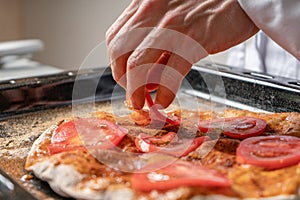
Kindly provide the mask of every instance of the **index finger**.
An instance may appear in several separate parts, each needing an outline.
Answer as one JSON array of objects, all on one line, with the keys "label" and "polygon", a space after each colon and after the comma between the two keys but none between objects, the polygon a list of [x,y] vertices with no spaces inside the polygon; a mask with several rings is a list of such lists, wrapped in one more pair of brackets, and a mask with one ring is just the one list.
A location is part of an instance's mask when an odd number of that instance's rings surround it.
[{"label": "index finger", "polygon": [[127,93],[128,93],[131,100],[132,106],[136,109],[140,109],[144,106],[145,100],[145,87],[148,82],[148,74],[150,70],[153,65],[158,59],[163,52],[163,50],[151,49],[146,49],[142,50],[137,50],[133,52],[128,60],[127,65]]},{"label": "index finger", "polygon": [[148,74],[147,80],[147,84],[146,87],[149,91],[153,91],[157,89],[159,83],[161,78],[161,75],[164,69],[164,67],[168,62],[169,59],[171,55],[171,53],[167,51],[166,51],[164,52],[163,52],[157,61],[153,65]]},{"label": "index finger", "polygon": [[177,92],[180,87],[182,81],[191,68],[192,64],[187,61],[179,56],[180,55],[173,54],[172,55],[169,60],[167,65],[161,75],[161,78],[157,92],[155,100],[155,104],[160,104],[163,108],[167,108],[172,102],[175,98]]}]

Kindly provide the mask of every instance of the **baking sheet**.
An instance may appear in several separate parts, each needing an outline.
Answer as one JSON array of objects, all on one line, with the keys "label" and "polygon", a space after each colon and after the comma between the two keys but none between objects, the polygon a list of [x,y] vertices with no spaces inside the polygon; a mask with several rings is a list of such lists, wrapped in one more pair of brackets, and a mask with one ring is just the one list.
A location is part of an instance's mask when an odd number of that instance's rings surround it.
[{"label": "baking sheet", "polygon": [[[33,143],[38,136],[51,125],[52,125],[63,119],[77,115],[86,116],[90,113],[96,110],[101,110],[111,112],[119,112],[115,114],[126,114],[123,103],[124,93],[117,91],[112,98],[117,100],[110,101],[113,92],[115,88],[115,84],[109,71],[104,77],[102,81],[97,80],[97,73],[104,73],[97,70],[93,70],[80,74],[79,79],[87,87],[91,84],[95,84],[95,81],[99,81],[95,96],[90,97],[90,93],[84,91],[77,99],[72,95],[74,82],[78,76],[72,72],[68,72],[48,77],[41,77],[18,80],[14,82],[0,82],[0,153],[1,157],[0,162],[0,167],[14,180],[32,194],[38,199],[65,199],[52,192],[47,183],[40,181],[33,177],[24,170],[25,159]],[[257,111],[300,111],[300,106],[299,89],[271,81],[265,81],[264,78],[254,78],[248,74],[244,76],[238,76],[241,72],[232,72],[227,69],[214,70],[215,67],[210,66],[202,68],[195,67],[187,77],[192,88],[183,88],[180,94],[181,104],[188,105],[187,109],[194,108],[198,108],[189,103],[194,102],[194,98],[197,97],[197,104],[201,109],[222,111],[227,106],[242,108],[241,105],[247,106],[246,109]],[[214,96],[207,90],[207,86],[204,77],[208,80],[213,80],[221,77],[226,95],[226,99],[221,99],[225,96]],[[42,95],[29,98],[25,95],[25,99],[17,100],[9,98],[8,91],[14,94],[30,90],[35,91],[43,91]],[[214,91],[215,95],[223,92]],[[253,87],[256,90],[248,90]],[[75,106],[71,107],[73,102]],[[110,106],[113,105],[114,109]]]}]

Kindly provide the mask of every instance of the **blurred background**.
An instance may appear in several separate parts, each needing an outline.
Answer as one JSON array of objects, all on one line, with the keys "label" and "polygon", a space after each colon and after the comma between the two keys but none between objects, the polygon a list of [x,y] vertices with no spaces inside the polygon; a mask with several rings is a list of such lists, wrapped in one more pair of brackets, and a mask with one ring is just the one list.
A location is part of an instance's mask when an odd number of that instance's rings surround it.
[{"label": "blurred background", "polygon": [[[22,39],[41,39],[44,43],[44,49],[33,54],[33,59],[42,63],[59,68],[71,70],[78,69],[84,59],[95,46],[104,41],[107,28],[112,24],[130,2],[130,0],[0,0],[0,42]],[[226,52],[212,56],[211,58],[214,62],[225,63],[227,56]],[[99,55],[99,58],[105,60],[104,55]]]}]

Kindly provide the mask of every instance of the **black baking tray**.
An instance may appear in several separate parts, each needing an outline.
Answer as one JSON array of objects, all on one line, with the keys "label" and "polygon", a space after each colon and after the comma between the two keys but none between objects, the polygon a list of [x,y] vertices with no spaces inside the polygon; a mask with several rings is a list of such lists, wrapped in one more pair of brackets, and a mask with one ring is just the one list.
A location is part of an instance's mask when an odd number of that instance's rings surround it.
[{"label": "black baking tray", "polygon": [[[67,106],[77,103],[78,104],[96,101],[100,102],[104,101],[108,101],[112,98],[124,98],[125,92],[121,89],[116,90],[116,87],[120,88],[113,79],[109,68],[95,68],[91,69],[82,70],[78,72],[72,71],[60,73],[53,75],[11,80],[0,83],[0,120],[4,121],[9,118],[13,118],[21,114]],[[246,105],[272,112],[300,112],[300,81],[248,71],[236,69],[225,65],[206,63],[201,63],[194,66],[187,76],[187,80],[194,90],[201,93],[210,94],[204,79],[214,79],[218,78],[222,80],[226,95],[225,101],[238,102]],[[5,199],[19,199],[16,195],[23,195],[24,199],[34,199],[34,197],[25,189],[4,172],[0,170],[0,176],[4,177],[15,185],[16,190],[12,192],[5,187],[5,183],[0,181],[0,194],[6,195]],[[33,180],[40,185],[42,192],[49,192],[53,198],[60,199],[60,197],[52,193],[48,185],[38,180]],[[75,90],[76,84],[80,85],[83,89],[79,91]]]},{"label": "black baking tray", "polygon": [[[239,103],[259,109],[271,112],[300,112],[300,81],[283,77],[274,76],[262,73],[254,72],[242,69],[235,68],[225,65],[208,63],[203,63],[195,65],[187,76],[187,79],[194,90],[209,94],[210,93],[204,80],[211,79],[218,79],[222,80],[222,87],[224,87],[225,95],[225,99],[223,94],[220,95],[223,99],[223,102],[234,102]],[[213,95],[218,95],[216,91]]]},{"label": "black baking tray", "polygon": [[[112,98],[124,97],[125,93],[122,89],[114,89],[118,86],[113,79],[111,73],[110,68],[95,68],[84,70],[78,72],[72,71],[60,73],[53,75],[22,79],[12,80],[0,82],[0,120],[19,114],[69,105],[77,103],[96,101],[106,101]],[[194,90],[209,94],[209,91],[203,77],[207,79],[212,79],[221,78],[226,95],[226,100],[240,103],[271,112],[300,112],[300,81],[279,77],[272,76],[265,74],[242,70],[219,64],[204,63],[195,64],[187,76],[187,80]],[[75,81],[81,87],[80,92],[74,90]]]},{"label": "black baking tray", "polygon": [[125,93],[120,88],[116,89],[116,83],[113,79],[109,68],[96,68],[83,70],[78,72],[74,71],[70,71],[47,76],[11,80],[0,82],[0,120],[8,118],[19,114],[52,108],[55,108],[75,104],[85,103],[93,101],[105,101],[123,96]]}]

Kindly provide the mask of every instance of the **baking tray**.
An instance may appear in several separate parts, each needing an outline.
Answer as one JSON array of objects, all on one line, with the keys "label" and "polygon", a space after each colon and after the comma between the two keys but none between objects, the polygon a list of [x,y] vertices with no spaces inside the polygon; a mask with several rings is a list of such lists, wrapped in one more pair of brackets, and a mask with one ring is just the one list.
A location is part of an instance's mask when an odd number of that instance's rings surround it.
[{"label": "baking tray", "polygon": [[[92,103],[98,109],[110,111],[111,98],[118,98],[123,99],[125,93],[121,90],[115,90],[116,84],[112,77],[109,69],[96,68],[77,72],[65,72],[54,75],[23,79],[13,80],[0,83],[0,152],[1,156],[0,165],[2,170],[0,172],[0,199],[5,196],[5,199],[20,199],[15,195],[20,195],[26,199],[52,199],[59,200],[64,198],[59,196],[52,192],[47,183],[41,181],[33,177],[24,170],[25,159],[30,148],[33,142],[39,135],[43,131],[53,124],[60,120],[73,115],[72,104],[75,104],[84,109],[88,108]],[[226,104],[226,106],[274,112],[283,111],[291,111],[300,112],[300,102],[299,97],[300,91],[300,87],[297,80],[292,80],[241,70],[239,71],[227,66],[217,64],[205,63],[201,63],[192,67],[191,72],[187,75],[187,79],[192,88],[182,90],[187,95],[196,95],[201,99],[201,103],[210,105],[213,100],[218,104]],[[211,93],[207,86],[207,80],[213,80],[221,78],[226,95],[225,100],[223,95],[217,96],[218,92]],[[78,94],[74,95],[74,82],[80,83],[88,90],[83,90]],[[16,190],[10,190],[6,183],[11,183]],[[95,92],[88,89],[96,86]]]},{"label": "baking tray", "polygon": [[[116,84],[111,75],[109,68],[96,68],[94,69],[81,70],[80,72],[70,71],[47,76],[43,76],[31,78],[17,79],[16,80],[0,81],[0,120],[15,116],[19,114],[41,110],[66,106],[72,104],[84,103],[94,101],[106,101],[111,99]],[[124,95],[124,91],[119,90],[115,90],[113,98]],[[83,89],[75,93],[74,90],[76,85],[80,85]]]},{"label": "baking tray", "polygon": [[[0,120],[20,114],[24,113],[69,105],[75,103],[97,101],[104,101],[124,96],[124,91],[120,90],[115,90],[116,84],[111,75],[110,68],[95,68],[76,72],[72,71],[60,73],[54,75],[23,79],[5,81],[0,82]],[[226,101],[230,106],[230,102],[235,102],[272,112],[300,112],[300,81],[281,77],[270,76],[270,75],[234,68],[225,65],[202,62],[202,63],[195,65],[187,76],[188,82],[195,91],[200,92],[199,95],[204,98],[200,93],[214,95],[218,95],[217,93],[211,94],[205,82],[208,79],[222,79],[226,97]],[[73,91],[75,82],[82,87],[87,89],[81,91],[75,95]],[[95,91],[88,90],[95,87]],[[222,94],[220,98],[225,98]],[[211,98],[212,101],[217,98]]]},{"label": "baking tray", "polygon": [[[272,76],[267,74],[250,71],[219,64],[206,63],[204,62],[194,66],[187,76],[187,78],[193,89],[199,92],[199,97],[206,97],[202,94],[209,94],[210,92],[204,80],[213,79],[222,79],[225,95],[225,99],[212,98],[221,103],[222,102],[229,105],[229,106],[238,107],[242,106],[251,107],[271,112],[300,112],[300,81],[298,80],[281,77]],[[219,97],[224,98],[223,94]],[[218,95],[216,92],[212,95]]]}]

